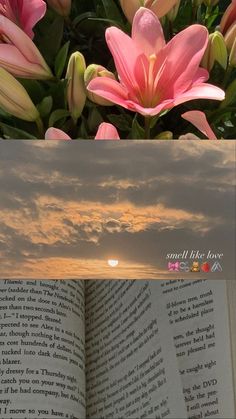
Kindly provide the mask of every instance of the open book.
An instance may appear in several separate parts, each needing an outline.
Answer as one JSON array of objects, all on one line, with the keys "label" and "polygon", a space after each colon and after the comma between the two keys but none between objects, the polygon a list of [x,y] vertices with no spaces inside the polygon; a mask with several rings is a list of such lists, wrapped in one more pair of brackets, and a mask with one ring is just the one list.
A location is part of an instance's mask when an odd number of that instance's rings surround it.
[{"label": "open book", "polygon": [[222,418],[235,418],[233,359],[235,353],[235,307],[233,303],[235,294],[235,281],[178,280],[166,281],[43,281],[2,280],[0,284],[0,419],[42,419],[125,418]]}]

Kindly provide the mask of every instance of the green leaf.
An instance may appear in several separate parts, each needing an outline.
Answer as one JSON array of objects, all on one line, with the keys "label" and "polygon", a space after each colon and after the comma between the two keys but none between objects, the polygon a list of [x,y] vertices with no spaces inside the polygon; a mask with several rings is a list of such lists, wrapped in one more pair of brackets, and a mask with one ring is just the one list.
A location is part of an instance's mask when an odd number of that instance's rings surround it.
[{"label": "green leaf", "polygon": [[57,109],[50,115],[49,122],[49,127],[53,127],[55,123],[62,119],[66,118],[66,117],[70,116],[70,112],[68,110],[62,109]]},{"label": "green leaf", "polygon": [[87,123],[88,125],[89,131],[95,131],[99,125],[99,124],[103,122],[103,119],[100,113],[96,107],[93,107],[90,112],[89,115]]},{"label": "green leaf", "polygon": [[40,28],[41,30],[40,34],[38,34],[37,45],[40,45],[40,50],[43,56],[51,67],[55,63],[55,58],[60,48],[63,36],[64,26],[64,21],[63,17],[57,15],[53,16],[52,20],[49,15],[48,19],[45,19],[44,26]]},{"label": "green leaf", "polygon": [[103,22],[108,23],[110,25],[116,26],[120,29],[124,29],[124,25],[121,24],[114,20],[106,18],[93,18],[89,19],[92,21]]},{"label": "green leaf", "polygon": [[45,90],[43,84],[36,80],[24,79],[18,79],[18,80],[24,87],[27,91],[29,95],[34,103],[38,103],[44,98],[45,94]]},{"label": "green leaf", "polygon": [[220,107],[221,109],[229,106],[236,102],[236,78],[227,88],[226,92],[225,93],[225,97],[224,101],[221,102]]},{"label": "green leaf", "polygon": [[57,78],[60,79],[63,73],[64,68],[66,63],[68,52],[70,44],[70,41],[67,42],[67,43],[63,45],[63,46],[58,53],[55,60],[55,64],[54,68],[55,72]]},{"label": "green leaf", "polygon": [[87,121],[83,116],[83,114],[81,117],[82,121],[79,129],[79,138],[82,139],[86,139],[88,138],[87,125]]},{"label": "green leaf", "polygon": [[67,85],[68,83],[66,79],[63,80],[63,79],[56,83],[51,83],[50,86],[49,90],[47,92],[47,96],[52,96],[53,100],[54,110],[57,109],[65,109],[66,107],[66,98],[65,100],[66,95],[66,91]]},{"label": "green leaf", "polygon": [[136,116],[133,120],[132,127],[132,138],[135,139],[144,139],[145,137],[145,132],[143,128],[140,125],[137,120],[137,118]]},{"label": "green leaf", "polygon": [[210,29],[217,18],[219,14],[219,10],[218,5],[211,13],[207,20],[207,25],[208,29]]},{"label": "green leaf", "polygon": [[160,117],[160,115],[158,115],[151,118],[150,129],[151,127],[151,129],[155,127],[156,124]]},{"label": "green leaf", "polygon": [[53,104],[53,100],[51,96],[46,96],[37,106],[37,108],[39,112],[41,117],[43,118],[49,115],[52,109]]},{"label": "green leaf", "polygon": [[124,131],[130,131],[132,124],[132,118],[128,115],[123,115],[109,114],[111,115],[107,115],[108,120],[118,128],[119,130]]},{"label": "green leaf", "polygon": [[76,27],[78,25],[84,20],[91,18],[96,18],[96,14],[91,12],[87,12],[85,13],[84,13],[78,16],[74,19],[72,23],[74,24],[72,25]]},{"label": "green leaf", "polygon": [[1,122],[0,124],[0,128],[1,128],[3,132],[5,137],[8,139],[37,139],[36,137],[29,133],[15,127],[13,127]]},{"label": "green leaf", "polygon": [[119,9],[116,4],[113,0],[101,0],[101,1],[103,5],[106,16],[108,19],[114,21],[118,23],[123,24],[123,18],[121,14]]}]

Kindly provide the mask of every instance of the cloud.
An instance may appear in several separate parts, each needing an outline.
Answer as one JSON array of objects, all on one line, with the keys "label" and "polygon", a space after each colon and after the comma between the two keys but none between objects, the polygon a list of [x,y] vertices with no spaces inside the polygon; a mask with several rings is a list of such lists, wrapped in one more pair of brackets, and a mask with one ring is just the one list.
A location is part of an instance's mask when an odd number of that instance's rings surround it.
[{"label": "cloud", "polygon": [[[55,272],[58,277],[85,277],[89,275],[104,277],[111,275],[134,277],[138,272],[146,278],[165,274],[165,254],[173,249],[192,248],[209,248],[221,250],[227,255],[228,267],[232,269],[231,256],[234,250],[235,196],[233,183],[235,178],[235,141],[216,142],[202,141],[151,142],[147,141],[105,142],[75,141],[70,143],[37,141],[3,141],[1,145],[0,166],[0,256],[1,260],[0,277],[22,275],[34,277],[43,274],[51,278]],[[109,271],[103,263],[110,257],[119,257],[123,262],[119,270]]]}]

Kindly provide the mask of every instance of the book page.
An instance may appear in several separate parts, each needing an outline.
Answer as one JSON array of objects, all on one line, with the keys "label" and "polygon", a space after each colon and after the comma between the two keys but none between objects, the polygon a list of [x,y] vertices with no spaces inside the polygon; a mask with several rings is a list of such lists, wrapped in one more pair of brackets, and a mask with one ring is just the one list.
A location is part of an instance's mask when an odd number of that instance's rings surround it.
[{"label": "book page", "polygon": [[162,304],[161,284],[157,281],[155,287],[155,294],[152,288],[152,281],[89,281],[86,285],[86,394],[87,418],[117,418],[186,418],[186,411],[176,359],[173,342],[167,317],[163,319],[165,308]]},{"label": "book page", "polygon": [[235,411],[236,413],[236,303],[235,305],[236,299],[236,280],[229,280],[226,282],[227,288],[227,295],[229,303],[230,323],[230,327],[231,347],[232,357],[233,367],[233,371],[234,391]]},{"label": "book page", "polygon": [[162,292],[166,299],[166,307],[170,323],[172,327],[178,362],[183,386],[183,390],[189,419],[208,418],[235,418],[231,352],[227,295],[226,290],[226,281],[221,280],[209,281],[205,280],[179,281],[162,281]]},{"label": "book page", "polygon": [[85,418],[85,358],[84,345],[85,341],[84,330],[84,283],[80,281],[42,281],[2,280],[0,284],[0,413],[1,419],[22,419],[26,418],[35,419],[80,419]]}]

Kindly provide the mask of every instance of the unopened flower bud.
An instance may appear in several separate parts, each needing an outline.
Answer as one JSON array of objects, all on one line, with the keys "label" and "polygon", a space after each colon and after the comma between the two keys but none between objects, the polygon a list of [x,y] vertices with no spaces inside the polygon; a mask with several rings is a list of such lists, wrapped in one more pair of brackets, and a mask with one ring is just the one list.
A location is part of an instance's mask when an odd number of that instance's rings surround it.
[{"label": "unopened flower bud", "polygon": [[225,41],[229,54],[229,65],[233,67],[235,67],[236,65],[236,21],[235,23],[231,25],[231,26],[228,30],[225,36]]},{"label": "unopened flower bud", "polygon": [[207,48],[203,57],[201,65],[209,71],[211,71],[215,63],[216,62],[217,62],[225,69],[227,68],[228,56],[227,50],[225,42],[223,35],[220,32],[216,31],[215,32],[209,35],[209,39]]},{"label": "unopened flower bud", "polygon": [[[107,77],[115,80],[115,75],[104,67],[100,65],[92,64],[90,65],[89,65],[85,71],[84,76],[85,87],[87,88],[87,87],[92,79],[99,77]],[[104,99],[97,95],[87,90],[87,95],[90,100],[95,103],[99,105],[105,106],[109,106],[113,105],[113,103],[105,99]]]},{"label": "unopened flower bud", "polygon": [[129,22],[130,22],[131,24],[135,14],[140,7],[145,7],[151,10],[155,13],[158,18],[160,18],[167,14],[171,9],[178,1],[179,0],[161,0],[163,1],[157,0],[120,0],[120,4],[123,11]]},{"label": "unopened flower bud", "polygon": [[225,11],[221,19],[220,24],[220,29],[224,36],[230,28],[236,21],[236,1],[234,0],[232,0],[230,4]]},{"label": "unopened flower bud", "polygon": [[16,117],[26,121],[35,121],[39,119],[39,113],[37,109],[33,103],[24,87],[9,73],[4,69],[0,67],[0,107],[6,112]]},{"label": "unopened flower bud", "polygon": [[51,8],[55,10],[58,14],[64,17],[65,17],[69,16],[71,9],[71,0],[47,0],[48,3]]},{"label": "unopened flower bud", "polygon": [[84,56],[79,52],[75,52],[70,57],[67,69],[66,78],[68,82],[67,91],[67,99],[70,112],[73,119],[75,123],[80,116],[83,110],[85,104],[86,98],[86,92],[84,82],[84,74],[86,67]]},{"label": "unopened flower bud", "polygon": [[235,39],[231,49],[229,57],[229,65],[232,67],[236,67],[236,37]]},{"label": "unopened flower bud", "polygon": [[180,0],[178,0],[175,6],[173,6],[171,10],[167,13],[167,16],[168,20],[172,22],[176,19],[180,5]]},{"label": "unopened flower bud", "polygon": [[236,79],[234,79],[229,85],[226,90],[225,95],[225,99],[221,102],[220,107],[221,108],[225,108],[229,106],[230,106],[235,103],[236,99]]}]

